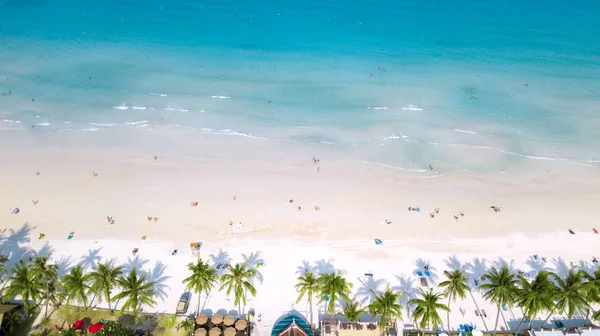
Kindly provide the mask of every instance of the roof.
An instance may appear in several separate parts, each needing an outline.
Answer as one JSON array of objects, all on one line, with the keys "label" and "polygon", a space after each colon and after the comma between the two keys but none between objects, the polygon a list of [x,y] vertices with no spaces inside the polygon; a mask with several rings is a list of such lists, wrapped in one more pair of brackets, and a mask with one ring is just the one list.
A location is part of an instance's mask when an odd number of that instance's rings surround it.
[{"label": "roof", "polygon": [[298,311],[292,310],[287,313],[279,318],[275,323],[270,336],[277,336],[281,335],[292,336],[314,336],[313,332],[306,320]]},{"label": "roof", "polygon": [[6,304],[0,304],[0,314],[3,314],[11,310],[16,307],[18,307],[18,305]]}]

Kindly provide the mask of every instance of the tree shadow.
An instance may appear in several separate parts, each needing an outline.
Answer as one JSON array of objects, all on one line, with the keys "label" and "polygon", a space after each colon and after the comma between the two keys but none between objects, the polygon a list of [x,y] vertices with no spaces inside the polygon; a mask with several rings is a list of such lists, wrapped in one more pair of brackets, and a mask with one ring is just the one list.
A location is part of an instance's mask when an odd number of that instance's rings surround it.
[{"label": "tree shadow", "polygon": [[555,274],[559,277],[564,279],[568,274],[570,269],[565,260],[561,257],[557,258],[559,259],[554,258],[553,257],[552,262],[554,265]]},{"label": "tree shadow", "polygon": [[168,297],[165,290],[171,288],[164,283],[171,276],[165,276],[164,272],[167,266],[161,262],[163,261],[157,261],[153,269],[146,273],[146,281],[155,283],[151,289],[157,297],[163,301]]},{"label": "tree shadow", "polygon": [[583,259],[580,259],[579,262],[579,267],[584,271],[589,274],[593,274],[598,268],[598,266],[596,266],[590,263]]},{"label": "tree shadow", "polygon": [[142,271],[143,266],[149,262],[149,260],[147,259],[141,259],[139,255],[134,256],[136,257],[128,257],[128,258],[127,262],[122,265],[124,274],[130,273],[131,270],[135,269],[138,274],[143,274],[143,269]]},{"label": "tree shadow", "polygon": [[308,260],[304,260],[301,265],[297,267],[296,274],[300,276],[304,275],[306,272],[313,273],[315,272],[315,268],[313,265],[312,266]]},{"label": "tree shadow", "polygon": [[390,288],[394,291],[400,291],[404,293],[400,299],[400,304],[407,309],[407,316],[410,316],[410,308],[408,305],[409,300],[417,297],[418,289],[415,283],[415,279],[412,277],[400,275],[396,275],[397,280],[399,281],[399,285]]},{"label": "tree shadow", "polygon": [[0,252],[8,259],[6,265],[8,270],[10,270],[18,263],[22,260],[28,260],[29,256],[34,256],[35,254],[28,246],[31,241],[31,233],[36,228],[26,223],[22,227],[17,230],[9,229],[7,235],[0,236]]},{"label": "tree shadow", "polygon": [[533,256],[529,256],[528,260],[526,262],[527,266],[530,268],[533,273],[532,276],[534,277],[541,271],[546,269],[546,267],[545,263],[541,258],[537,258],[537,259]]},{"label": "tree shadow", "polygon": [[94,250],[90,249],[88,250],[88,254],[81,257],[80,264],[85,272],[89,269],[88,268],[94,269],[97,265],[97,263],[101,261],[101,257],[99,254],[102,249],[102,247],[101,247]]},{"label": "tree shadow", "polygon": [[484,282],[481,278],[487,273],[489,269],[487,265],[487,260],[485,259],[475,258],[472,263],[467,263],[466,265],[467,273],[469,277],[469,285],[473,291],[479,291],[479,286],[475,285],[475,280],[479,282],[479,283]]},{"label": "tree shadow", "polygon": [[221,267],[217,268],[219,264],[223,265],[227,265],[231,263],[232,259],[227,251],[222,250],[224,249],[219,249],[218,253],[216,254],[211,254],[209,257],[212,259],[213,263],[212,267],[216,268],[219,276],[223,274],[225,270]]},{"label": "tree shadow", "polygon": [[435,267],[431,266],[430,261],[419,258],[415,262],[416,269],[413,272],[413,274],[418,276],[420,273],[426,276],[428,281],[429,287],[437,285],[438,276]]},{"label": "tree shadow", "polygon": [[517,273],[518,271],[515,266],[515,261],[516,260],[512,259],[508,261],[501,257],[500,257],[496,260],[492,262],[492,266],[499,270],[500,269],[506,267],[508,268],[510,273],[513,274]]},{"label": "tree shadow", "polygon": [[354,301],[358,301],[361,306],[368,305],[374,302],[375,299],[378,293],[379,295],[381,287],[387,282],[383,279],[376,280],[371,276],[366,276],[362,278],[357,278],[359,282],[359,287],[358,287],[354,297]]},{"label": "tree shadow", "polygon": [[337,272],[333,264],[334,259],[332,258],[331,258],[327,260],[323,259],[315,261],[314,271],[315,270],[320,274],[329,274]]},{"label": "tree shadow", "polygon": [[47,242],[45,242],[43,246],[36,252],[35,251],[35,256],[38,257],[50,257],[54,252],[55,251],[53,247]]},{"label": "tree shadow", "polygon": [[67,273],[68,274],[73,266],[72,267],[73,260],[72,262],[71,256],[63,256],[55,263],[58,267],[58,269],[57,273],[59,277],[60,278],[64,277]]},{"label": "tree shadow", "polygon": [[243,260],[247,263],[248,267],[254,267],[256,273],[256,277],[262,285],[264,279],[262,274],[259,270],[259,266],[265,266],[265,263],[259,251],[255,252],[253,252],[248,255],[244,254],[242,254]]},{"label": "tree shadow", "polygon": [[446,266],[450,269],[454,271],[454,270],[467,271],[468,267],[468,265],[461,262],[456,255],[453,255],[446,260]]}]

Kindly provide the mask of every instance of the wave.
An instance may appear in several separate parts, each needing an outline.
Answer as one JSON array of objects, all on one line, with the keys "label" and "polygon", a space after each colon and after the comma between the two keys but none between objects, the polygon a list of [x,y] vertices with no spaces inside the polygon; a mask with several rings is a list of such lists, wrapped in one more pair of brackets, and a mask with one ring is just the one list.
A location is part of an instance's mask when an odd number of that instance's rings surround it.
[{"label": "wave", "polygon": [[253,134],[241,133],[231,129],[222,129],[212,133],[218,134],[229,135],[233,135],[245,137],[255,139],[268,140],[268,138],[257,136],[251,135]]},{"label": "wave", "polygon": [[97,131],[100,129],[96,128],[84,128],[86,129],[81,129],[81,131]]},{"label": "wave", "polygon": [[406,139],[409,137],[405,135],[401,133],[400,132],[400,136],[395,135],[387,136],[382,139],[382,141],[392,140],[399,139]]},{"label": "wave", "polygon": [[149,123],[149,121],[145,120],[141,120],[143,121],[137,121],[125,122],[126,125],[136,125]]},{"label": "wave", "polygon": [[570,161],[569,159],[565,158],[559,158],[543,157],[530,155],[522,154],[517,153],[508,151],[502,149],[498,149],[499,152],[509,155],[511,155],[533,159],[539,160],[554,161]]},{"label": "wave", "polygon": [[34,125],[38,126],[42,126],[46,127],[52,125],[48,122],[40,122],[42,123],[37,123]]},{"label": "wave", "polygon": [[22,127],[3,127],[5,128],[0,128],[0,130],[21,130],[25,128]]},{"label": "wave", "polygon": [[124,110],[125,110],[129,109],[129,106],[124,103],[122,104],[117,106],[113,106],[113,109]]},{"label": "wave", "polygon": [[118,126],[118,124],[111,123],[109,124],[97,123],[91,122],[88,124],[95,126],[105,127],[109,127]]},{"label": "wave", "polygon": [[384,107],[367,107],[367,109],[374,110],[387,110],[390,108],[386,106],[382,106]]},{"label": "wave", "polygon": [[228,96],[212,95],[211,94],[211,98],[218,99],[230,99],[230,97]]},{"label": "wave", "polygon": [[185,112],[189,112],[189,110],[187,109],[177,109],[169,107],[165,108],[165,110],[170,111]]},{"label": "wave", "polygon": [[415,169],[399,167],[391,165],[380,163],[373,162],[367,161],[363,161],[364,164],[375,165],[393,169],[411,172],[426,172],[429,170],[425,169]]},{"label": "wave", "polygon": [[455,127],[454,131],[462,133],[472,134],[476,135],[480,133],[477,132],[468,130],[456,129]]},{"label": "wave", "polygon": [[401,110],[416,111],[422,111],[423,109],[411,104],[409,104],[401,108]]},{"label": "wave", "polygon": [[150,95],[165,97],[167,96],[167,94],[159,93],[150,93]]},{"label": "wave", "polygon": [[132,109],[137,110],[145,110],[148,108],[144,106],[132,106]]},{"label": "wave", "polygon": [[21,124],[21,121],[16,120],[4,119],[3,118],[3,122],[12,123]]}]

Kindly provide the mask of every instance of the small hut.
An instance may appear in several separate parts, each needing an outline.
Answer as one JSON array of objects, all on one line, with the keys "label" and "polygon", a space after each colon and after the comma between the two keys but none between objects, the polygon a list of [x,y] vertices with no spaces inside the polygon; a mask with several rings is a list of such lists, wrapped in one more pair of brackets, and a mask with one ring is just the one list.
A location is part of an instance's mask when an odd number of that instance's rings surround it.
[{"label": "small hut", "polygon": [[271,336],[314,336],[313,332],[308,323],[305,317],[295,310],[291,310],[284,315],[279,318],[274,324],[271,334]]},{"label": "small hut", "polygon": [[197,325],[205,325],[207,323],[208,319],[207,315],[205,314],[198,314],[200,315],[196,316],[195,321]]},{"label": "small hut", "polygon": [[221,324],[223,321],[223,316],[220,314],[214,314],[211,318],[211,320],[212,324],[217,325]]},{"label": "small hut", "polygon": [[235,323],[236,319],[235,317],[231,315],[226,315],[223,320],[223,324],[226,326],[231,326]]},{"label": "small hut", "polygon": [[207,332],[205,328],[199,328],[194,332],[194,336],[206,336]]}]

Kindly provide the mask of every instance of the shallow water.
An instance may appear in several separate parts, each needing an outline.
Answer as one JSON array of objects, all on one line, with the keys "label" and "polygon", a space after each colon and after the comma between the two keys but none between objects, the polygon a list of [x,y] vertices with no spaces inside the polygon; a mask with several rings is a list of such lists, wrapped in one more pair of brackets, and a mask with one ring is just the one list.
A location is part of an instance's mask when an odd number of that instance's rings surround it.
[{"label": "shallow water", "polygon": [[0,4],[0,80],[3,86],[0,101],[0,132],[25,132],[34,137],[41,132],[72,132],[74,142],[79,132],[117,128],[125,133],[133,129],[177,126],[197,132],[242,136],[254,141],[273,141],[286,153],[297,148],[336,151],[347,161],[380,165],[416,173],[423,172],[432,161],[442,172],[463,171],[520,173],[525,169],[553,169],[553,165],[587,167],[594,173],[600,166],[600,26],[596,21],[600,8],[596,1],[576,1],[568,4],[556,1],[493,1],[478,4],[462,0],[421,3],[402,1],[305,1],[298,3],[223,1],[194,2],[184,1],[9,1]]}]

